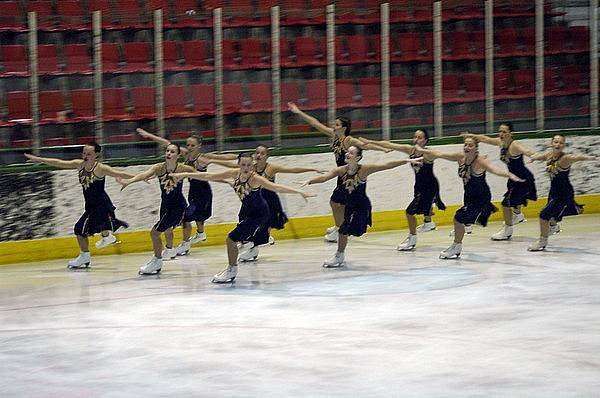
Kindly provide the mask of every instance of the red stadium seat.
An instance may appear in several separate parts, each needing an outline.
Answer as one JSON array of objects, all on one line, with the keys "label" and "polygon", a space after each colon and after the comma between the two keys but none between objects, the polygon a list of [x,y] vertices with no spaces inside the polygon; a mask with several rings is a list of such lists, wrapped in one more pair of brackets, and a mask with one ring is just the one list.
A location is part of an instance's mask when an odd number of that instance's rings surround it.
[{"label": "red stadium seat", "polygon": [[0,15],[0,31],[22,31],[26,29],[25,22],[23,17],[23,13],[17,1],[2,1],[2,11]]},{"label": "red stadium seat", "polygon": [[[355,104],[354,97],[355,96],[354,91],[353,83],[352,79],[337,79],[335,84],[336,90],[336,105],[339,107],[350,107]],[[324,91],[325,95],[328,91]]]},{"label": "red stadium seat", "polygon": [[589,92],[589,71],[586,76],[583,74],[579,65],[569,65],[562,67],[562,77],[564,82],[564,86],[563,91],[565,95],[572,94],[583,94]]},{"label": "red stadium seat", "polygon": [[389,58],[393,61],[410,61],[418,59],[419,55],[420,41],[420,33],[400,33],[395,41],[392,35],[392,51]]},{"label": "red stadium seat", "polygon": [[510,80],[511,71],[494,71],[494,99],[504,99],[511,98],[514,90]]},{"label": "red stadium seat", "polygon": [[368,38],[364,36],[347,36],[347,42],[349,53],[349,61],[352,63],[357,63],[366,62],[374,60],[375,53],[369,49],[369,45]]},{"label": "red stadium seat", "polygon": [[177,70],[181,69],[179,62],[180,57],[179,57],[177,49],[177,43],[174,41],[163,41],[163,57],[164,69],[169,70]]},{"label": "red stadium seat", "polygon": [[197,115],[213,114],[215,110],[215,99],[214,86],[211,84],[198,84],[192,86],[192,94],[194,101],[194,113]]},{"label": "red stadium seat", "polygon": [[557,72],[552,68],[545,68],[544,75],[544,96],[551,96],[562,95],[563,84]]},{"label": "red stadium seat", "polygon": [[250,97],[251,107],[251,112],[271,112],[273,107],[272,102],[272,87],[271,83],[249,83],[248,88]]},{"label": "red stadium seat", "polygon": [[146,14],[145,7],[140,7],[138,0],[119,0],[114,2],[120,26],[133,27],[143,27],[151,24],[152,18],[148,18]]},{"label": "red stadium seat", "polygon": [[433,33],[431,32],[426,32],[423,36],[423,44],[421,47],[420,46],[418,59],[421,60],[429,60],[433,59]]},{"label": "red stadium seat", "polygon": [[155,91],[153,87],[135,87],[131,89],[132,100],[134,108],[134,112],[135,116],[143,118],[156,118],[156,108]]},{"label": "red stadium seat", "polygon": [[463,101],[479,101],[484,100],[485,96],[485,78],[483,73],[477,72],[470,72],[463,75],[463,79],[465,88],[465,92]]},{"label": "red stadium seat", "polygon": [[312,127],[310,125],[304,124],[296,124],[292,125],[287,125],[286,127],[287,133],[301,133],[310,132],[312,131]]},{"label": "red stadium seat", "polygon": [[31,148],[33,145],[33,141],[29,139],[25,139],[23,140],[15,140],[11,141],[10,146],[14,148]]},{"label": "red stadium seat", "polygon": [[43,146],[48,147],[64,146],[73,144],[70,138],[62,137],[57,137],[55,138],[47,138],[43,140]]},{"label": "red stadium seat", "polygon": [[36,11],[37,15],[37,24],[39,29],[53,29],[55,26],[55,22],[56,22],[54,14],[52,10],[52,5],[50,1],[29,1],[27,4],[27,11],[30,12]]},{"label": "red stadium seat", "polygon": [[64,71],[67,73],[81,73],[86,74],[94,72],[92,70],[90,52],[87,44],[66,44],[64,48],[64,52],[66,63]]},{"label": "red stadium seat", "polygon": [[57,4],[58,15],[59,15],[64,25],[70,29],[84,29],[89,21],[89,17],[87,17],[82,7],[82,2],[78,1],[70,0],[61,0],[56,2]]},{"label": "red stadium seat", "polygon": [[513,56],[518,54],[519,50],[517,49],[518,43],[518,31],[514,29],[502,29],[495,31],[495,38],[494,40],[496,48],[495,49],[495,56]]},{"label": "red stadium seat", "polygon": [[76,144],[83,144],[81,145],[91,144],[96,142],[96,137],[94,136],[81,136],[76,138]]},{"label": "red stadium seat", "polygon": [[520,50],[520,55],[531,55],[535,54],[535,28],[524,28],[519,31],[521,40],[517,48]]},{"label": "red stadium seat", "polygon": [[242,62],[244,67],[251,68],[270,67],[270,61],[269,57],[265,52],[266,45],[262,40],[258,39],[241,39],[239,42],[241,53]]},{"label": "red stadium seat", "polygon": [[457,74],[452,73],[448,73],[443,75],[442,80],[442,88],[443,102],[463,102],[459,94],[460,87],[459,78]]},{"label": "red stadium seat", "polygon": [[566,35],[567,31],[565,27],[561,26],[551,26],[545,29],[545,35],[544,39],[545,45],[545,54],[557,54],[562,53],[566,51],[566,44],[567,39]]},{"label": "red stadium seat", "polygon": [[128,119],[127,106],[126,89],[122,88],[104,88],[102,93],[104,120],[111,120]]},{"label": "red stadium seat", "polygon": [[359,83],[363,106],[377,106],[381,105],[381,80],[378,78],[359,78]]},{"label": "red stadium seat", "polygon": [[513,71],[513,76],[515,87],[515,96],[521,98],[525,98],[530,97],[535,95],[535,74],[534,70],[528,69],[518,70]]},{"label": "red stadium seat", "polygon": [[241,63],[241,58],[238,57],[236,52],[235,45],[233,40],[222,40],[222,57],[223,67],[227,69],[232,69],[239,68]]},{"label": "red stadium seat", "polygon": [[294,43],[295,47],[296,64],[301,65],[324,65],[326,61],[326,52],[322,43],[311,37],[297,37]]},{"label": "red stadium seat", "polygon": [[0,47],[2,62],[2,75],[7,76],[27,76],[29,67],[28,64],[28,55],[26,47],[21,45],[4,45]]},{"label": "red stadium seat", "polygon": [[64,97],[62,91],[58,90],[53,90],[51,91],[41,91],[39,94],[39,100],[41,119],[42,122],[57,122],[58,113],[65,111]]},{"label": "red stadium seat", "polygon": [[242,111],[244,102],[244,96],[242,86],[241,84],[223,84],[223,104],[225,113],[234,113]]},{"label": "red stadium seat", "polygon": [[183,52],[185,60],[185,65],[191,68],[196,69],[208,70],[212,69],[212,56],[209,57],[209,54],[211,54],[210,47],[209,48],[210,43],[203,41],[183,41]]},{"label": "red stadium seat", "polygon": [[413,102],[418,104],[425,103],[433,103],[433,75],[414,75],[412,81],[412,91],[414,95]]},{"label": "red stadium seat", "polygon": [[301,98],[299,83],[295,81],[281,81],[281,108],[283,112],[289,109],[287,103],[290,102],[299,103]]},{"label": "red stadium seat", "polygon": [[58,74],[58,64],[57,49],[55,44],[51,44],[38,45],[38,74]]},{"label": "red stadium seat", "polygon": [[465,59],[473,59],[474,55],[474,49],[472,45],[472,40],[469,32],[459,31],[455,31],[449,33],[449,39],[447,42],[451,46],[445,48],[445,54],[444,59],[452,60]]},{"label": "red stadium seat", "polygon": [[567,45],[571,52],[577,52],[581,51],[584,52],[589,50],[590,38],[590,33],[588,28],[584,26],[574,26],[569,29],[569,41]]},{"label": "red stadium seat", "polygon": [[323,79],[317,80],[311,80],[306,83],[306,91],[308,103],[307,104],[308,109],[321,109],[327,107],[327,81]]},{"label": "red stadium seat", "polygon": [[178,140],[184,140],[190,137],[193,133],[186,131],[181,131],[177,132],[173,132],[169,133],[169,138],[171,141]]},{"label": "red stadium seat", "polygon": [[113,143],[123,143],[130,142],[134,141],[134,137],[133,134],[121,134],[117,135],[109,135],[108,138],[108,142]]},{"label": "red stadium seat", "polygon": [[123,48],[127,64],[125,70],[129,72],[150,72],[153,70],[152,61],[152,49],[150,43],[142,42],[127,42],[123,44]]},{"label": "red stadium seat", "polygon": [[116,43],[102,43],[102,67],[104,72],[114,72],[120,70],[120,60],[118,44]]},{"label": "red stadium seat", "polygon": [[31,114],[30,95],[29,91],[12,91],[7,94],[8,117],[10,122],[23,123],[30,123],[32,118]]},{"label": "red stadium seat", "polygon": [[229,136],[232,137],[243,137],[252,136],[253,132],[252,128],[244,127],[240,128],[234,128],[230,130],[230,132]]},{"label": "red stadium seat", "polygon": [[192,115],[191,108],[190,104],[187,98],[185,90],[185,86],[167,86],[164,93],[165,113],[166,117],[173,117],[190,116]]},{"label": "red stadium seat", "polygon": [[408,95],[408,82],[405,76],[400,75],[398,76],[390,76],[390,103],[393,105],[397,105],[406,104],[409,102]]},{"label": "red stadium seat", "polygon": [[95,106],[94,91],[91,89],[77,89],[70,92],[71,96],[74,118],[84,121],[90,121],[95,120]]}]

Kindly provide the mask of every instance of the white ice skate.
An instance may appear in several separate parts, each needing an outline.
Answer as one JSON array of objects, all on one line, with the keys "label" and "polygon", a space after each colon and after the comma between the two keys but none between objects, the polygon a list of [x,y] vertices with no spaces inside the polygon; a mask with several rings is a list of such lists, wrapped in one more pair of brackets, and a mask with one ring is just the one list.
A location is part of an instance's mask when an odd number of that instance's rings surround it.
[{"label": "white ice skate", "polygon": [[513,231],[513,227],[504,225],[501,230],[500,230],[491,236],[491,240],[498,241],[503,241],[511,239]]},{"label": "white ice skate", "polygon": [[188,254],[191,247],[191,242],[189,241],[182,241],[180,245],[176,248],[176,255],[179,256],[184,256]]},{"label": "white ice skate", "polygon": [[139,268],[138,274],[143,275],[152,275],[160,273],[162,268],[163,263],[162,259],[156,258],[154,255],[149,262],[143,266]]},{"label": "white ice skate", "polygon": [[417,240],[417,236],[415,235],[409,234],[405,240],[397,246],[397,250],[400,251],[409,251],[414,250]]},{"label": "white ice skate", "polygon": [[109,233],[110,234],[105,237],[104,236],[94,244],[97,249],[101,249],[117,243],[117,238],[113,235]]},{"label": "white ice skate", "polygon": [[245,252],[249,250],[253,247],[254,247],[254,242],[246,242],[244,243],[239,243],[237,244],[238,248],[238,252],[241,253]]},{"label": "white ice skate", "polygon": [[543,251],[547,245],[548,241],[548,239],[543,237],[540,237],[540,238],[531,244],[529,246],[527,250],[530,251]]},{"label": "white ice skate", "polygon": [[[465,225],[465,234],[468,235],[472,234],[473,230],[473,226],[471,225]],[[454,237],[455,233],[454,229],[450,231],[449,235],[450,237]]]},{"label": "white ice skate", "polygon": [[526,220],[523,213],[519,213],[517,214],[513,214],[512,219],[512,226],[525,222]]},{"label": "white ice skate", "polygon": [[68,268],[71,269],[77,269],[86,268],[90,267],[91,263],[91,257],[89,252],[80,252],[79,256],[69,262],[68,263]]},{"label": "white ice skate", "polygon": [[337,242],[339,237],[339,234],[338,229],[336,229],[330,233],[326,234],[324,238],[326,242]]},{"label": "white ice skate", "polygon": [[550,225],[550,234],[557,234],[561,232],[560,224],[556,223],[558,224]]},{"label": "white ice skate", "polygon": [[213,276],[212,283],[226,283],[233,282],[235,279],[237,275],[237,271],[238,267],[236,266],[228,266],[228,267],[219,273]]},{"label": "white ice skate", "polygon": [[445,250],[441,252],[439,258],[442,259],[456,259],[460,256],[462,248],[462,244],[458,243],[452,243],[450,247],[449,247]]},{"label": "white ice skate", "polygon": [[189,239],[190,244],[194,244],[208,240],[205,232],[200,233],[198,232],[193,236]]},{"label": "white ice skate", "polygon": [[338,230],[338,227],[334,225],[334,226],[329,227],[326,231],[326,234],[329,234],[333,232]]},{"label": "white ice skate", "polygon": [[238,260],[244,262],[252,262],[257,260],[258,254],[258,249],[255,245],[253,247],[246,251],[239,254]]},{"label": "white ice skate", "polygon": [[173,248],[165,248],[162,253],[162,258],[167,259],[175,259],[177,255],[177,249]]},{"label": "white ice skate", "polygon": [[275,239],[271,236],[269,236],[268,244],[270,245],[274,245],[275,243]]},{"label": "white ice skate", "polygon": [[345,266],[345,262],[344,253],[336,252],[334,256],[328,260],[323,263],[323,267],[326,268],[336,268]]},{"label": "white ice skate", "polygon": [[436,229],[436,225],[435,222],[431,221],[429,222],[425,222],[417,227],[416,231],[419,233],[422,233],[432,231]]}]

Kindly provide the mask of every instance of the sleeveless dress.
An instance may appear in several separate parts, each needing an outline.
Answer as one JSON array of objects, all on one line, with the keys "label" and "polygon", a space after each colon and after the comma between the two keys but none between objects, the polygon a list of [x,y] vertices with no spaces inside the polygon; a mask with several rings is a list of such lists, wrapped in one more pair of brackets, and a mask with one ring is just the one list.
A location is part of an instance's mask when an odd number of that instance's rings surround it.
[{"label": "sleeveless dress", "polygon": [[574,191],[573,187],[569,179],[570,168],[563,169],[558,163],[560,159],[564,154],[562,154],[556,159],[547,160],[546,171],[551,180],[551,184],[547,203],[540,213],[540,218],[548,221],[552,219],[559,221],[565,216],[577,215],[583,213],[583,206],[575,202]]},{"label": "sleeveless dress", "polygon": [[501,204],[505,207],[516,207],[521,205],[526,206],[529,199],[530,200],[537,201],[537,194],[534,176],[525,165],[523,159],[523,154],[514,157],[510,155],[509,148],[513,141],[511,141],[506,147],[502,146],[500,150],[500,160],[506,164],[510,172],[525,180],[524,182],[516,182],[510,179],[507,182],[507,191]]},{"label": "sleeveless dress", "polygon": [[[336,136],[332,142],[331,147],[334,152],[336,163],[338,167],[346,165],[345,160],[346,150],[344,146],[345,137],[341,140]],[[346,196],[344,192],[344,188],[342,185],[342,178],[338,176],[336,187],[331,195],[330,200],[335,203],[341,204],[345,204],[345,200]]]},{"label": "sleeveless dress", "polygon": [[121,227],[127,228],[128,224],[120,220],[115,217],[115,208],[108,195],[105,191],[105,178],[95,175],[94,171],[98,164],[97,161],[91,171],[86,170],[83,164],[78,171],[79,181],[82,186],[85,203],[85,211],[74,226],[74,234],[80,236],[91,236],[102,231],[115,231]]},{"label": "sleeveless dress", "polygon": [[[204,223],[212,214],[212,201],[213,197],[211,188],[208,182],[194,179],[189,179],[190,186],[188,196],[188,200],[189,204],[185,211],[183,222],[187,222],[198,221]],[[195,168],[199,172],[207,172],[207,166],[198,161],[200,155],[195,159],[191,160],[187,158],[184,164]]]},{"label": "sleeveless dress", "polygon": [[158,177],[161,193],[160,220],[154,225],[154,229],[162,233],[167,229],[176,227],[181,224],[187,205],[182,191],[183,181],[181,180],[176,183],[169,174],[182,171],[179,162],[174,171],[168,172],[166,163],[162,163],[160,168]]},{"label": "sleeveless dress", "polygon": [[[439,183],[433,172],[433,160],[427,160],[423,159],[422,165],[414,164],[410,164],[415,173],[414,198],[407,208],[406,212],[412,215],[419,214],[430,215],[434,202],[439,210],[445,210],[446,206],[441,200],[439,192]],[[421,156],[415,154],[414,148],[409,157],[413,159]]]},{"label": "sleeveless dress", "polygon": [[269,239],[269,231],[268,231],[270,219],[269,209],[267,204],[262,195],[261,188],[252,188],[248,182],[252,178],[252,173],[245,182],[241,181],[239,176],[234,180],[233,188],[242,202],[242,205],[238,215],[239,221],[236,227],[229,234],[229,238],[235,242],[252,242],[257,246],[267,243]]},{"label": "sleeveless dress", "polygon": [[340,234],[356,236],[362,236],[367,230],[367,226],[372,226],[371,209],[371,203],[366,194],[366,180],[361,180],[359,176],[360,166],[356,172],[352,176],[348,172],[349,167],[347,165],[345,174],[340,177],[345,196],[345,203],[346,203],[343,222],[339,229]]},{"label": "sleeveless dress", "polygon": [[[269,208],[270,216],[270,228],[283,229],[288,220],[288,218],[284,211],[279,197],[277,193],[264,188],[262,188],[262,195]],[[272,170],[272,167],[268,162],[262,172],[256,170],[257,173],[263,177],[274,183],[275,181],[275,176]]]},{"label": "sleeveless dress", "polygon": [[474,159],[470,164],[466,163],[459,165],[458,174],[462,178],[464,186],[464,202],[463,207],[459,208],[455,214],[455,220],[462,224],[469,225],[477,223],[485,227],[491,214],[498,210],[491,202],[491,194],[490,189],[486,181],[486,171],[476,174],[473,168]]}]

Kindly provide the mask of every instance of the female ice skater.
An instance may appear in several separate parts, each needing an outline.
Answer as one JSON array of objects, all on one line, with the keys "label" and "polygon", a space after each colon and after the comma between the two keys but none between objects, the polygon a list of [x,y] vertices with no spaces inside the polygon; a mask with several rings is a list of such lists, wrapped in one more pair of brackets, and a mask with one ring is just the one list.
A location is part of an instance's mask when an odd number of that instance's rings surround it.
[{"label": "female ice skater", "polygon": [[498,210],[491,202],[491,193],[486,180],[486,171],[503,177],[507,177],[518,182],[525,181],[510,172],[502,170],[492,165],[482,156],[478,156],[478,141],[472,137],[464,137],[464,143],[463,152],[453,153],[448,153],[417,147],[420,152],[444,159],[457,162],[459,166],[458,173],[464,183],[464,205],[455,212],[454,223],[454,242],[445,250],[440,253],[440,259],[450,259],[459,257],[462,249],[462,242],[465,232],[465,226],[477,223],[485,227],[491,214]]},{"label": "female ice skater", "polygon": [[333,257],[323,263],[323,267],[328,268],[341,267],[345,266],[345,251],[348,239],[348,235],[357,236],[363,235],[371,224],[371,203],[366,194],[366,188],[367,176],[373,173],[394,168],[408,163],[413,164],[418,164],[422,162],[422,158],[416,158],[392,161],[382,164],[369,164],[361,165],[362,151],[359,147],[350,146],[345,154],[345,165],[334,169],[322,176],[315,177],[307,181],[303,185],[322,183],[337,177],[341,180],[341,184],[345,204],[343,221],[339,228],[338,248]]},{"label": "female ice skater", "polygon": [[68,263],[68,268],[73,269],[90,267],[91,263],[89,248],[89,237],[97,233],[101,233],[102,237],[95,245],[98,249],[104,248],[117,242],[116,237],[111,233],[122,227],[128,227],[126,223],[116,218],[115,213],[115,208],[105,190],[105,176],[126,178],[133,176],[128,173],[114,169],[98,161],[102,148],[97,143],[84,145],[81,159],[67,161],[53,158],[47,158],[24,154],[30,162],[41,163],[63,169],[78,169],[79,181],[82,186],[85,203],[85,211],[75,225],[74,230],[80,250],[80,254]]},{"label": "female ice skater", "polygon": [[226,240],[229,266],[214,276],[212,283],[225,283],[232,282],[237,277],[238,243],[252,242],[256,246],[267,243],[269,238],[270,217],[268,204],[263,197],[261,188],[280,193],[293,193],[301,195],[305,198],[316,196],[315,194],[304,192],[300,190],[271,182],[254,171],[253,159],[250,153],[240,153],[238,160],[239,168],[227,170],[219,173],[183,172],[172,175],[178,179],[187,178],[219,182],[229,178],[234,178],[232,186],[242,202],[241,208],[239,212],[239,222],[234,230],[230,232]]},{"label": "female ice skater", "polygon": [[[269,154],[267,147],[261,145],[256,148],[254,155],[254,169],[256,173],[273,183],[275,182],[275,176],[279,173],[292,173],[296,174],[310,172],[317,172],[322,173],[323,171],[315,168],[293,167],[287,167],[276,163],[268,162]],[[263,188],[262,195],[268,206],[270,215],[269,228],[269,243],[275,242],[270,235],[271,229],[283,229],[288,220],[287,216],[284,211],[279,197],[275,191]],[[247,250],[240,253],[239,258],[242,261],[255,261],[258,256],[258,250],[257,246],[252,246]]]},{"label": "female ice skater", "polygon": [[[190,180],[190,186],[188,196],[188,206],[186,209],[183,220],[183,240],[180,245],[176,248],[176,254],[180,256],[188,254],[192,244],[195,244],[202,241],[206,241],[207,237],[204,228],[204,223],[212,214],[212,191],[208,182],[197,180]],[[185,160],[184,164],[193,167],[200,172],[206,172],[208,164],[220,161],[235,160],[238,156],[234,154],[224,154],[204,153],[201,151],[202,147],[202,138],[196,135],[192,135],[187,138],[185,147],[180,147],[180,152],[185,156]],[[150,133],[140,128],[135,130],[143,137],[151,139],[166,146],[172,143],[168,140]],[[197,229],[196,235],[192,236],[192,222],[195,222]]]},{"label": "female ice skater", "polygon": [[[289,110],[300,117],[307,123],[320,132],[324,134],[331,140],[330,144],[335,156],[336,164],[339,167],[345,165],[345,153],[350,146],[354,146],[362,150],[364,146],[362,142],[351,136],[351,121],[344,117],[340,117],[336,118],[333,127],[328,127],[320,122],[315,118],[301,111],[296,104],[290,102],[288,105]],[[336,242],[338,238],[338,231],[344,219],[344,201],[346,196],[341,185],[341,179],[338,178],[336,187],[334,190],[330,199],[330,204],[335,221],[335,225],[329,228],[325,236],[325,240],[331,242]],[[390,151],[375,144],[372,144],[369,149],[377,150],[385,152]]]},{"label": "female ice skater", "polygon": [[551,149],[544,153],[535,153],[530,157],[534,160],[546,161],[546,171],[551,180],[551,184],[547,203],[540,213],[540,236],[538,240],[531,244],[528,248],[529,251],[543,251],[547,245],[551,227],[551,224],[555,224],[561,221],[563,217],[580,214],[583,210],[583,206],[576,203],[574,195],[574,190],[569,178],[570,169],[572,164],[579,161],[600,160],[600,157],[580,154],[568,154],[564,153],[566,142],[565,136],[561,135],[556,135],[552,138],[551,145]]},{"label": "female ice skater", "polygon": [[[406,153],[412,158],[424,157],[422,164],[411,164],[415,174],[414,197],[406,210],[406,216],[409,228],[409,235],[403,242],[398,245],[397,250],[402,251],[406,251],[415,250],[417,239],[416,232],[427,232],[435,229],[436,225],[432,220],[432,210],[434,203],[440,211],[446,208],[440,197],[438,181],[433,172],[433,165],[435,157],[431,154],[424,155],[418,151],[415,146],[425,147],[429,140],[429,136],[426,130],[415,130],[413,138],[414,145],[396,144],[385,141],[375,141],[362,138],[358,138],[365,143],[367,148],[373,143],[385,148]],[[424,223],[417,227],[416,215],[421,213],[424,217]]]},{"label": "female ice skater", "polygon": [[531,157],[534,153],[513,139],[513,127],[511,123],[506,122],[499,125],[499,138],[493,138],[482,135],[476,135],[468,133],[462,134],[465,137],[471,137],[475,138],[480,142],[500,147],[500,160],[506,164],[509,171],[520,178],[526,180],[523,182],[516,182],[510,179],[507,182],[507,189],[502,202],[503,209],[504,225],[502,229],[491,236],[491,240],[500,241],[511,239],[513,232],[513,226],[525,221],[524,216],[521,211],[522,206],[527,206],[528,200],[537,200],[537,194],[534,177],[530,170],[525,166],[523,159],[523,155]]},{"label": "female ice skater", "polygon": [[[173,178],[172,173],[196,170],[192,167],[177,162],[180,152],[179,147],[173,143],[166,147],[165,154],[165,161],[151,166],[148,170],[128,179],[117,179],[124,189],[132,183],[146,180],[155,176],[158,177],[161,193],[160,219],[153,227],[150,234],[153,246],[154,254],[150,261],[139,269],[139,274],[148,275],[159,273],[163,265],[163,258],[176,258],[176,251],[173,247],[173,228],[181,224],[187,205],[182,190],[183,182]],[[163,232],[165,236],[165,244],[166,248],[163,253],[163,246],[161,238]]]}]

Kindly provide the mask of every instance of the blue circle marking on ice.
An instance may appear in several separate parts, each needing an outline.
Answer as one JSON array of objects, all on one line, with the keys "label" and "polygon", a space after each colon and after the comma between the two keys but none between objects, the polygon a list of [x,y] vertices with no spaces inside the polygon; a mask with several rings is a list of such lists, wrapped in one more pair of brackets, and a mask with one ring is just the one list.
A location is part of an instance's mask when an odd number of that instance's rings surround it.
[{"label": "blue circle marking on ice", "polygon": [[459,287],[477,283],[483,279],[482,275],[469,269],[445,267],[428,267],[426,268],[417,268],[399,272],[375,272],[366,274],[348,275],[318,279],[299,280],[287,282],[262,284],[257,286],[245,285],[238,285],[228,292],[232,293],[238,293],[242,290],[260,294],[269,293],[283,293],[287,295],[308,296],[348,296],[371,295],[382,295],[446,289]]}]

